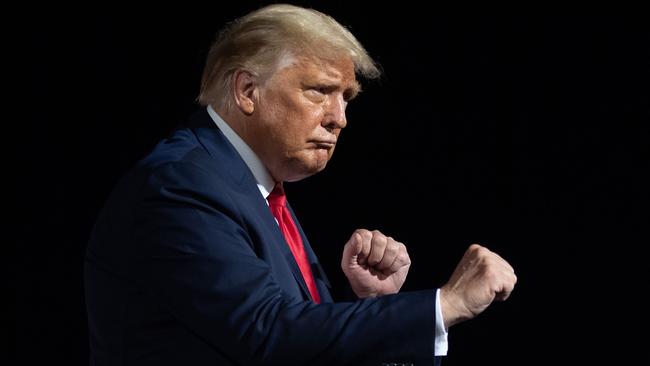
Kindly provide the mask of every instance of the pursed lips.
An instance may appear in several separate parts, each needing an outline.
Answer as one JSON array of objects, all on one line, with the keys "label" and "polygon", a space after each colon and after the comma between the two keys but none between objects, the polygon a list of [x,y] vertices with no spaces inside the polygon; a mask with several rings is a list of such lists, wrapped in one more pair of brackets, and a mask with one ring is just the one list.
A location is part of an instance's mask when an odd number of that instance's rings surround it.
[{"label": "pursed lips", "polygon": [[316,148],[323,149],[328,149],[333,148],[336,144],[336,140],[311,140],[310,142],[314,144]]}]

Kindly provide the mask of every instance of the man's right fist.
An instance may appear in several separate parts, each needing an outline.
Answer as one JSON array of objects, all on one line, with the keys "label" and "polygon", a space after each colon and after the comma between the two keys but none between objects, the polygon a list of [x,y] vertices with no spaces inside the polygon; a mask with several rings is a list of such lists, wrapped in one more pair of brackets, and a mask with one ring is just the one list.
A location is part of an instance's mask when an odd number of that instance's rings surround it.
[{"label": "man's right fist", "polygon": [[512,267],[500,256],[484,247],[474,243],[467,250],[448,281],[440,290],[440,301],[444,324],[447,329],[455,324],[472,318],[484,311],[495,299],[502,301],[508,298],[515,285],[517,278]]},{"label": "man's right fist", "polygon": [[377,230],[370,231],[363,229],[358,229],[352,235],[350,239],[345,245],[341,262],[341,266],[355,294],[360,298],[373,297],[397,293],[403,285],[409,270],[411,262],[405,245],[384,234]]}]

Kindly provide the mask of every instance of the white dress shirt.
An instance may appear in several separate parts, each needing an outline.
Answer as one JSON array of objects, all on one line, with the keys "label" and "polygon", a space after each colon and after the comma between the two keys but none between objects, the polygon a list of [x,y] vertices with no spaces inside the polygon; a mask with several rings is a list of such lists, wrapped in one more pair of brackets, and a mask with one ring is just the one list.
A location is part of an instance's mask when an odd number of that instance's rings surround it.
[{"label": "white dress shirt", "polygon": [[[250,147],[246,143],[214,110],[211,106],[207,106],[207,111],[219,129],[233,146],[242,158],[252,173],[256,180],[258,189],[266,200],[276,184],[274,180],[260,159]],[[448,345],[448,334],[444,326],[440,303],[440,291],[436,288],[435,313],[436,322],[435,327],[435,333],[434,356],[443,356],[447,355]]]}]

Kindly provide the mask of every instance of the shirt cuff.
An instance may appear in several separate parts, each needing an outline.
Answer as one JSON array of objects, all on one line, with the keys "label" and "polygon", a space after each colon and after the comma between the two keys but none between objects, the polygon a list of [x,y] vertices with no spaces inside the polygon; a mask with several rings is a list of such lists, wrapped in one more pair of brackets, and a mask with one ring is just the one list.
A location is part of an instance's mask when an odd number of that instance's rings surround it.
[{"label": "shirt cuff", "polygon": [[434,351],[434,356],[446,356],[448,351],[448,333],[445,328],[441,309],[440,300],[440,289],[436,289],[435,310],[435,328]]}]

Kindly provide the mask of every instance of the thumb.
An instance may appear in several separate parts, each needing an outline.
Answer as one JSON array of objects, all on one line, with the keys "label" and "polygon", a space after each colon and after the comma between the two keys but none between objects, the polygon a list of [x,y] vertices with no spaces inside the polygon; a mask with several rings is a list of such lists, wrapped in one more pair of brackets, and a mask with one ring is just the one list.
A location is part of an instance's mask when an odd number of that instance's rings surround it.
[{"label": "thumb", "polygon": [[358,265],[358,258],[363,248],[361,236],[359,233],[355,232],[346,244],[344,248],[341,265],[345,268],[353,267]]}]

